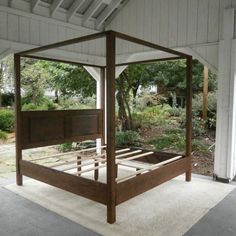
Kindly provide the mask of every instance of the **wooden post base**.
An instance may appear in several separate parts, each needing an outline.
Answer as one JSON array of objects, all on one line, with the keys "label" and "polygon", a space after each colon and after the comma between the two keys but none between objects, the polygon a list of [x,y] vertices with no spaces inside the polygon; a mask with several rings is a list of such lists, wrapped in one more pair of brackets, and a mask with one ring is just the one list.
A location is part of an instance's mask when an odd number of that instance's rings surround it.
[{"label": "wooden post base", "polygon": [[16,182],[18,186],[22,186],[23,184],[23,176],[21,174],[17,173],[16,176]]},{"label": "wooden post base", "polygon": [[[97,181],[99,177],[99,170],[97,169],[95,170],[94,171],[94,180],[96,180]],[[95,165],[94,163],[95,167],[99,166],[99,163],[95,163]]]},{"label": "wooden post base", "polygon": [[110,206],[107,206],[107,222],[111,224],[115,223],[116,221],[116,206],[114,205]]},{"label": "wooden post base", "polygon": [[192,177],[191,171],[187,171],[185,174],[185,180],[188,182],[192,181],[191,180],[191,175]]}]

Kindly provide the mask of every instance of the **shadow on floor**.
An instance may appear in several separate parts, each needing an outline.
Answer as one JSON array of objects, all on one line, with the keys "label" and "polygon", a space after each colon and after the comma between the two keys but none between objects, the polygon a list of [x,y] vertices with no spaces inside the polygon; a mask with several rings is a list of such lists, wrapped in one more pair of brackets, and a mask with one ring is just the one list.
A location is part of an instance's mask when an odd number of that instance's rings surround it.
[{"label": "shadow on floor", "polygon": [[100,235],[63,217],[42,207],[7,190],[0,188],[0,235],[3,236],[95,236]]},{"label": "shadow on floor", "polygon": [[184,235],[187,236],[235,236],[236,234],[236,190],[234,190],[229,194],[218,204],[213,208],[203,217]]}]

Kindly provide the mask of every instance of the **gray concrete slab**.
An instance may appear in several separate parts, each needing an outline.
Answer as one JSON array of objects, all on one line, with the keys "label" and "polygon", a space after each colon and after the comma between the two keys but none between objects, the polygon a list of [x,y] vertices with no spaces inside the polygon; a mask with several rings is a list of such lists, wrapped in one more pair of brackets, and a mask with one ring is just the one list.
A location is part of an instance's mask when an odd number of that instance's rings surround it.
[{"label": "gray concrete slab", "polygon": [[72,221],[46,209],[42,207],[37,204],[30,201],[7,190],[0,188],[0,235],[3,236],[95,236],[100,235]]},{"label": "gray concrete slab", "polygon": [[236,190],[234,190],[229,194],[218,204],[213,208],[203,217],[184,235],[187,236],[235,236],[236,234]]}]

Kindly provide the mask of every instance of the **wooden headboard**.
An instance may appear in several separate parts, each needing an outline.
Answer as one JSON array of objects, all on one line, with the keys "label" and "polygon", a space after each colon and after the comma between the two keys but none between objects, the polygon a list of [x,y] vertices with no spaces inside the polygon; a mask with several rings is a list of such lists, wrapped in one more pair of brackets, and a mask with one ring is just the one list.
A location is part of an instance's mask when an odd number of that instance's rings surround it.
[{"label": "wooden headboard", "polygon": [[103,138],[103,111],[100,109],[90,109],[88,110],[74,110],[52,111],[21,111],[21,143],[22,149],[32,148],[52,145],[61,144],[66,142],[81,141],[90,139]]}]

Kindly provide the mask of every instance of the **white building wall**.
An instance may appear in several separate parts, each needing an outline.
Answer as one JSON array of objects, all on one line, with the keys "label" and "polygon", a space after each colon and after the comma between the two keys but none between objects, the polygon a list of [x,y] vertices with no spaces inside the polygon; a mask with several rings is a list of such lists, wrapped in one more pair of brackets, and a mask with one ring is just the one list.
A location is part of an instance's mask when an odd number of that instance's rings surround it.
[{"label": "white building wall", "polygon": [[[164,46],[179,49],[183,47],[189,50],[190,53],[216,72],[218,67],[218,43],[222,36],[223,10],[229,8],[236,6],[236,0],[130,0],[127,4],[113,20],[107,28],[131,35]],[[126,51],[125,44],[124,46],[123,46]]]}]

